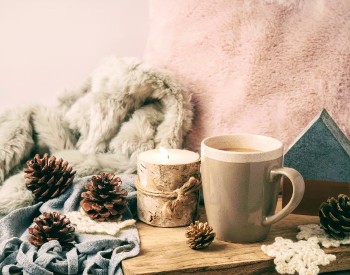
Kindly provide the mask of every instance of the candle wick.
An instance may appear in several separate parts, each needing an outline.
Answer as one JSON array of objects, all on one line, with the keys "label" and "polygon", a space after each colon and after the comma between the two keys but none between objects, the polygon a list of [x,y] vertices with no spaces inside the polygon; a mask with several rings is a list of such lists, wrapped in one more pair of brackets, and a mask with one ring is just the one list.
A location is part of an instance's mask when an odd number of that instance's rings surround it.
[{"label": "candle wick", "polygon": [[168,160],[169,158],[169,153],[167,156]]}]

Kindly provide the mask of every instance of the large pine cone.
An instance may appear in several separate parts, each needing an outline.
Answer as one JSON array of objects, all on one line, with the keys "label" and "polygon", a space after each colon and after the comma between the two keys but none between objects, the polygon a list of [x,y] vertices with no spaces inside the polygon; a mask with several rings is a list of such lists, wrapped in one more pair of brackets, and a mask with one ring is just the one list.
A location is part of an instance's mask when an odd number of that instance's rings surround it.
[{"label": "large pine cone", "polygon": [[195,224],[192,223],[191,225],[187,227],[187,231],[185,235],[188,239],[186,243],[189,244],[190,248],[195,249],[202,249],[207,247],[211,244],[214,239],[216,234],[212,232],[213,228],[209,226],[207,222],[203,223],[195,220]]},{"label": "large pine cone", "polygon": [[33,219],[36,224],[28,229],[30,234],[29,240],[34,246],[41,247],[45,243],[52,240],[58,240],[62,247],[67,247],[71,245],[75,238],[74,232],[75,230],[71,224],[69,219],[65,215],[61,215],[57,212],[45,212],[40,216]]},{"label": "large pine cone", "polygon": [[349,197],[341,193],[336,200],[334,197],[329,198],[327,201],[322,203],[319,210],[320,224],[327,234],[336,239],[342,239],[350,235],[350,206]]},{"label": "large pine cone", "polygon": [[68,167],[68,162],[61,160],[63,159],[56,160],[56,157],[53,156],[49,158],[48,154],[44,154],[42,159],[37,153],[33,159],[26,162],[27,166],[24,170],[26,181],[26,187],[33,192],[35,196],[37,201],[45,201],[52,198],[56,197],[65,192],[72,182],[74,178],[76,172],[74,170],[72,173],[72,167]]},{"label": "large pine cone", "polygon": [[90,218],[99,221],[106,221],[115,220],[121,217],[122,214],[126,211],[128,202],[126,201],[127,191],[121,188],[122,182],[120,178],[111,173],[101,173],[96,176],[92,176],[90,180],[86,183],[85,188],[88,190],[80,195],[83,199],[80,203],[80,205],[84,211],[88,214]]}]

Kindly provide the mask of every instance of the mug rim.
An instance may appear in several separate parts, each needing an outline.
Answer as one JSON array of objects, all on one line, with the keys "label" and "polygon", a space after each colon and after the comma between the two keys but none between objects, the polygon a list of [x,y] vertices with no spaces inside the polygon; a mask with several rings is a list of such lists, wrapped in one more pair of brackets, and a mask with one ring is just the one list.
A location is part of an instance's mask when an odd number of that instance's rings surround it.
[{"label": "mug rim", "polygon": [[[228,162],[239,162],[243,163],[250,162],[257,162],[273,160],[283,156],[283,143],[277,139],[267,136],[254,134],[242,133],[236,133],[232,134],[225,134],[212,136],[204,138],[201,143],[201,158],[206,157],[217,160]],[[233,142],[236,140],[242,143],[251,144],[255,145],[247,145],[246,147],[242,146],[241,148],[248,148],[252,147],[255,149],[261,151],[255,152],[239,152],[221,150],[226,147],[218,148],[214,148],[219,146],[208,145],[208,143],[215,141],[220,141],[225,144],[229,143],[229,141]],[[240,147],[236,145],[238,148]]]}]

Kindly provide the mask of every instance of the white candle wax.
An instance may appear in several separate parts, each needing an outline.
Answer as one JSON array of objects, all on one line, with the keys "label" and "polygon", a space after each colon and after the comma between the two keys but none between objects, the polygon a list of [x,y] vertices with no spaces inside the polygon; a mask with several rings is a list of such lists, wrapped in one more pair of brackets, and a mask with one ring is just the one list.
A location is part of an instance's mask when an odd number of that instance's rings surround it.
[{"label": "white candle wax", "polygon": [[151,150],[140,153],[138,157],[140,161],[143,161],[152,164],[177,165],[180,164],[186,164],[196,162],[199,160],[199,154],[188,150],[174,149],[164,149],[167,151],[156,149],[152,150]]}]

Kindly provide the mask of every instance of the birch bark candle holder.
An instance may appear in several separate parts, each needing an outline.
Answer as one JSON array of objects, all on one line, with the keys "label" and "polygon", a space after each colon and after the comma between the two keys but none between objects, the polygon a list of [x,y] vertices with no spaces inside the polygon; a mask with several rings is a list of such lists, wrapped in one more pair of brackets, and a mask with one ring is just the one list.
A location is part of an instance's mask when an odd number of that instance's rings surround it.
[{"label": "birch bark candle holder", "polygon": [[136,185],[138,193],[137,198],[137,212],[140,220],[150,225],[162,227],[173,227],[189,225],[196,218],[199,201],[199,190],[201,185],[200,174],[200,159],[198,154],[187,150],[171,149],[166,149],[162,148],[160,149],[150,150],[142,153],[138,156],[137,169],[138,176],[136,181]]}]

